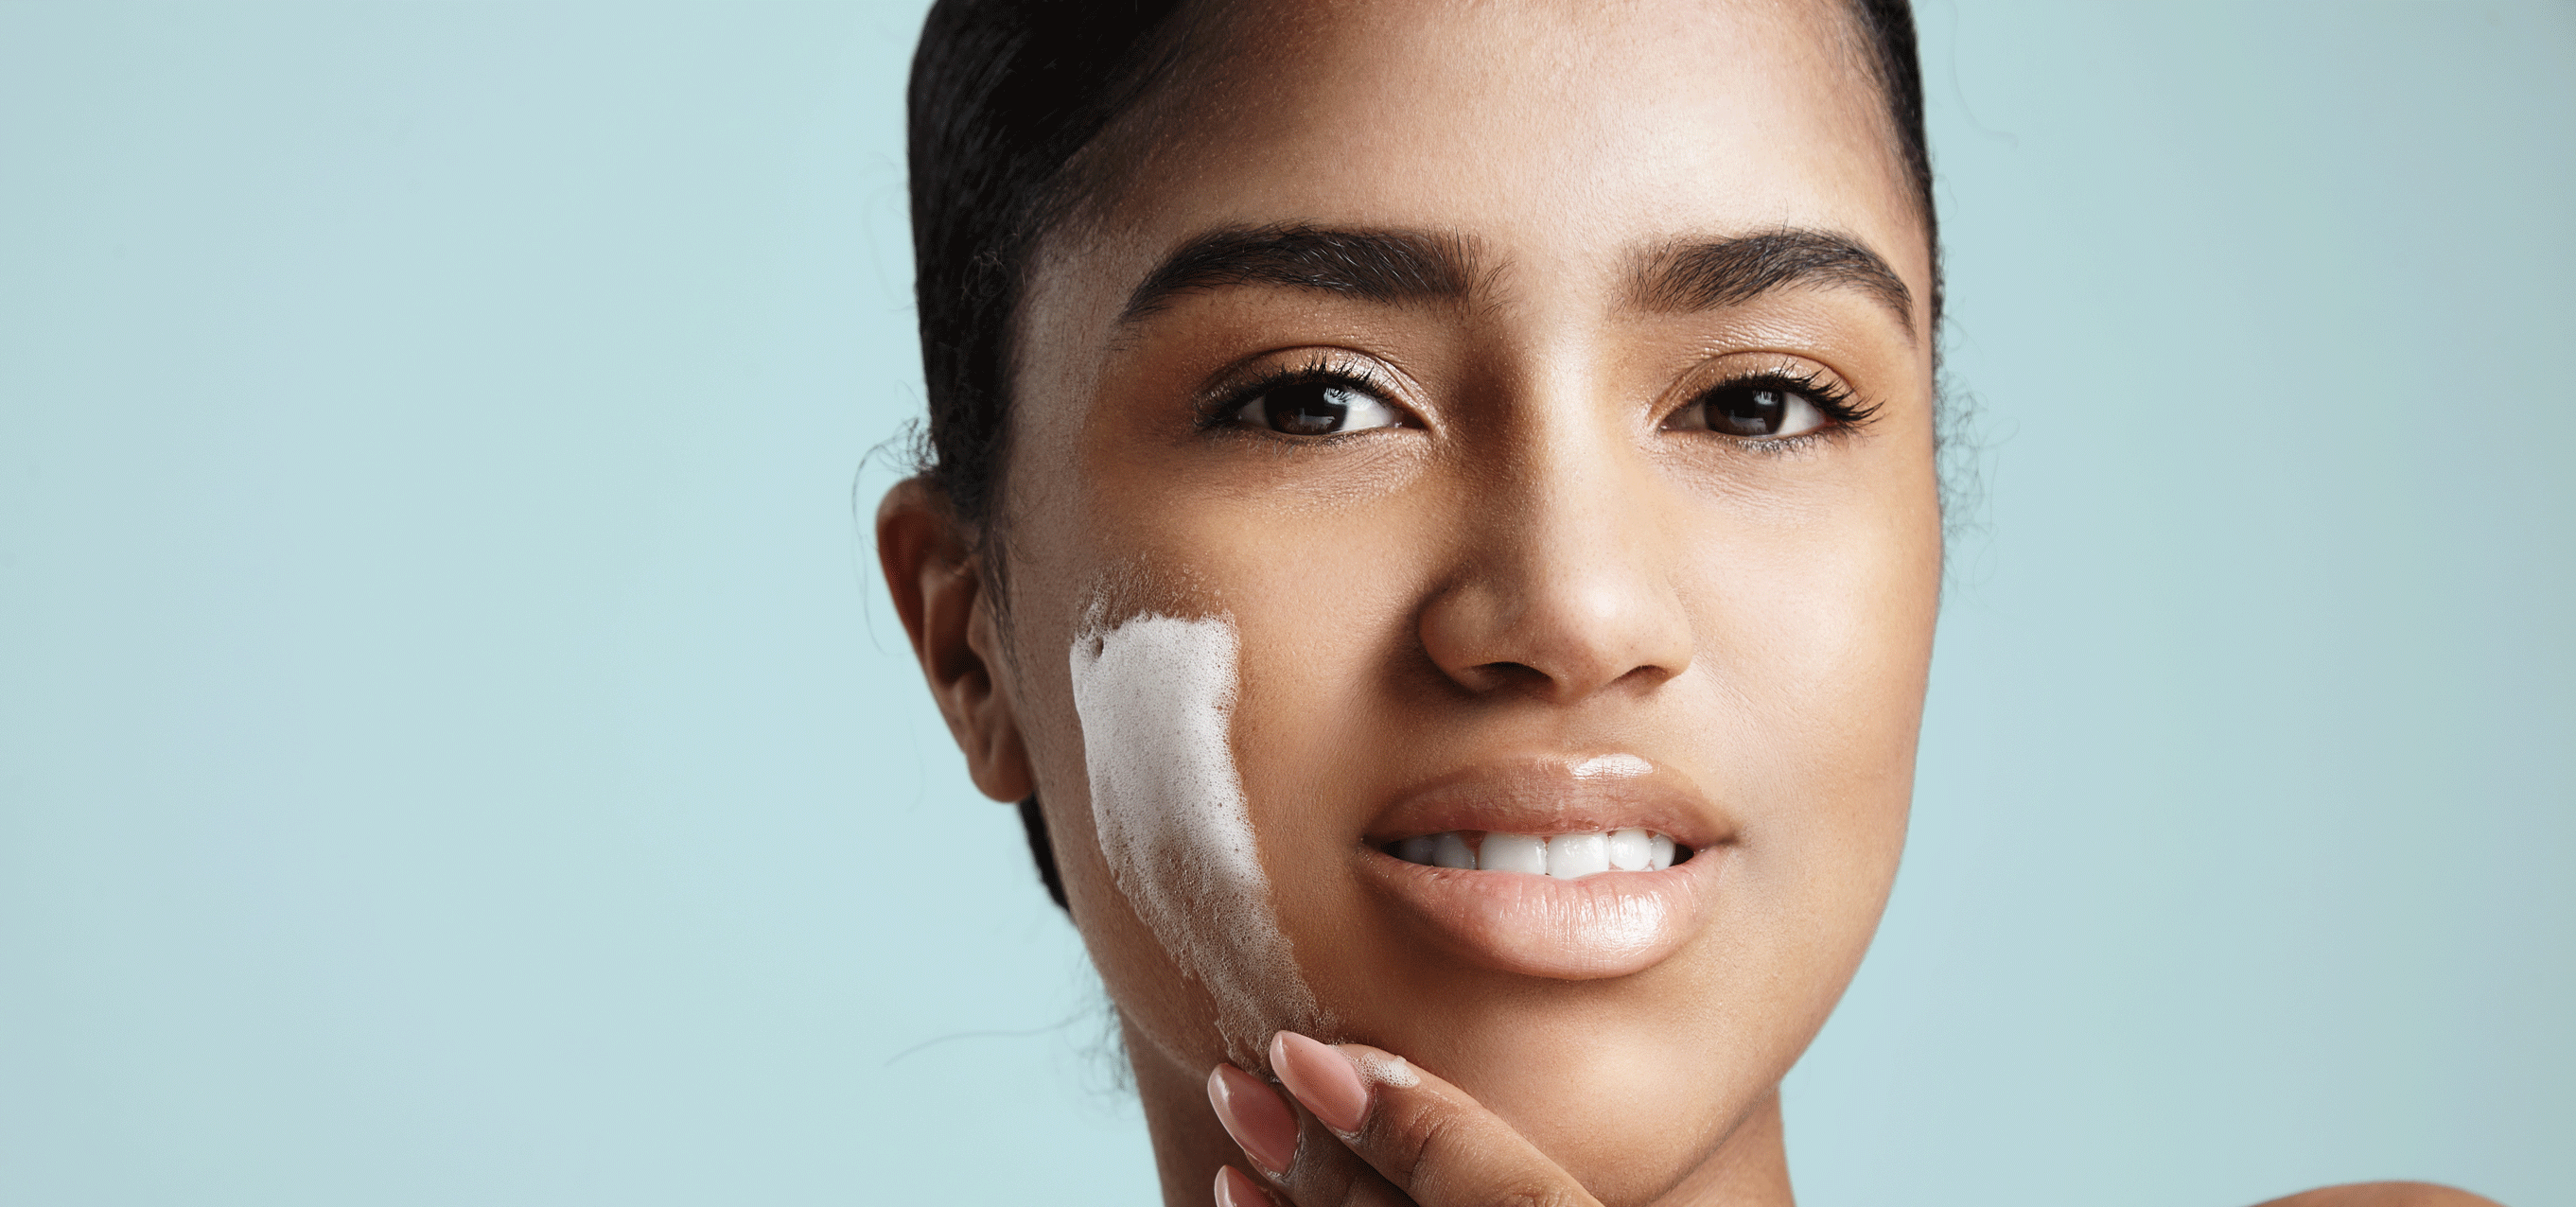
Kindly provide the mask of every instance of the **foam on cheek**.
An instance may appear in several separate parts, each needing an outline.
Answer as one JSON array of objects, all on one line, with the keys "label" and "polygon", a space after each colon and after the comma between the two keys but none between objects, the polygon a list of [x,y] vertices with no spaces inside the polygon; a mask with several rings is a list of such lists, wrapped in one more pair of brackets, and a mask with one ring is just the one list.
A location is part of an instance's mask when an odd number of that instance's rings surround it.
[{"label": "foam on cheek", "polygon": [[1217,1008],[1219,1029],[1231,1060],[1254,1069],[1272,1031],[1285,1027],[1311,1032],[1321,1021],[1277,921],[1228,735],[1236,692],[1239,642],[1226,618],[1186,619],[1148,613],[1076,639],[1070,653],[1072,686],[1083,737],[1094,821],[1103,853],[1116,885],[1186,975],[1203,985]]}]

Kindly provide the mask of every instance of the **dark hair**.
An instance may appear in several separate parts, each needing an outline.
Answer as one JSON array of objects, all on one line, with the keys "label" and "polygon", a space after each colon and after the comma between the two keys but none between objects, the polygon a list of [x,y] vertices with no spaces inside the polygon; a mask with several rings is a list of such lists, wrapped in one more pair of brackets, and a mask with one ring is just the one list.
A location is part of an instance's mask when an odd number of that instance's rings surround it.
[{"label": "dark hair", "polygon": [[929,12],[912,65],[908,94],[908,151],[918,314],[929,415],[924,470],[958,521],[978,529],[988,517],[1006,438],[1013,321],[1028,255],[1060,208],[1067,167],[1074,157],[1137,99],[1158,37],[1182,6],[1177,0],[940,0]]},{"label": "dark hair", "polygon": [[[973,532],[987,532],[1006,454],[1013,321],[1035,244],[1078,198],[1067,168],[1115,120],[1128,111],[1179,53],[1182,0],[936,0],[924,25],[908,84],[908,150],[918,313],[929,416],[920,467],[956,520]],[[1907,0],[1850,0],[1933,249],[1931,311],[1937,329],[1943,294],[1915,30]],[[1020,805],[1034,855],[1051,898],[1066,904],[1041,815],[1032,799]]]},{"label": "dark hair", "polygon": [[1919,54],[1909,0],[1852,0],[1853,13],[1867,38],[1875,72],[1924,228],[1929,258],[1930,286],[1928,308],[1936,366],[1939,352],[1938,336],[1944,305],[1944,276],[1927,136]]}]

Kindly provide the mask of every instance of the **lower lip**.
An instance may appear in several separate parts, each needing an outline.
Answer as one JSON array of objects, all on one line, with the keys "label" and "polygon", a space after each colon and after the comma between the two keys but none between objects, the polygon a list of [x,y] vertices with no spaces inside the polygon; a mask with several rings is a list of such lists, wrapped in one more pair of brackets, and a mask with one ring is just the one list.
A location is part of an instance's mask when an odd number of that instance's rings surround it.
[{"label": "lower lip", "polygon": [[1696,852],[1690,859],[1660,871],[1601,873],[1574,880],[1532,874],[1443,868],[1405,862],[1375,848],[1363,848],[1362,870],[1378,889],[1463,958],[1498,971],[1565,980],[1607,979],[1641,972],[1666,959],[1703,928],[1727,847],[1721,845]]}]

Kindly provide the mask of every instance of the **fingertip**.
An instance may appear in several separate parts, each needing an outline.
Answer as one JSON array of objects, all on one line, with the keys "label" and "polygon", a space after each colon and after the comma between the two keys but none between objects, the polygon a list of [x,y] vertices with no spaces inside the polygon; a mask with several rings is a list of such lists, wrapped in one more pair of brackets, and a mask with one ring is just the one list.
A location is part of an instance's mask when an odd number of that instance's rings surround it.
[{"label": "fingertip", "polygon": [[1211,1106],[1222,1126],[1252,1160],[1271,1172],[1285,1174],[1296,1158],[1298,1122],[1287,1102],[1267,1084],[1229,1064],[1219,1064],[1213,1068],[1207,1085]]},{"label": "fingertip", "polygon": [[1283,1030],[1274,1034],[1270,1052],[1273,1069],[1290,1092],[1330,1128],[1346,1134],[1358,1131],[1367,1118],[1371,1094],[1353,1061],[1340,1050],[1303,1035]]},{"label": "fingertip", "polygon": [[1214,1185],[1214,1201],[1217,1207],[1270,1207],[1268,1196],[1258,1183],[1247,1174],[1230,1165],[1220,1166]]}]

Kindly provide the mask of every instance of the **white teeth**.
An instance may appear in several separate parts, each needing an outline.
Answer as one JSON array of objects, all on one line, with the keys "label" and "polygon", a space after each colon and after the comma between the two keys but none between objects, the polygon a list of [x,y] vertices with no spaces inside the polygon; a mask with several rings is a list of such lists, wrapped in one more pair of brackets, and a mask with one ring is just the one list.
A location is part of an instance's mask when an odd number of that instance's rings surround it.
[{"label": "white teeth", "polygon": [[1480,870],[1488,870],[1542,874],[1547,871],[1546,839],[1533,835],[1489,832],[1479,848],[1477,865]]},{"label": "white teeth", "polygon": [[1609,871],[1640,871],[1669,869],[1675,861],[1677,846],[1669,836],[1635,827],[1608,832],[1587,832],[1545,836],[1489,831],[1474,845],[1465,833],[1454,831],[1404,838],[1386,848],[1388,853],[1406,862],[1449,869],[1503,871],[1577,879]]},{"label": "white teeth", "polygon": [[1646,830],[1630,828],[1613,831],[1606,839],[1607,855],[1610,866],[1618,870],[1633,871],[1649,869],[1651,859],[1650,836]]},{"label": "white teeth", "polygon": [[1546,873],[1555,878],[1575,879],[1609,870],[1606,835],[1598,833],[1580,833],[1554,836],[1546,842]]}]

